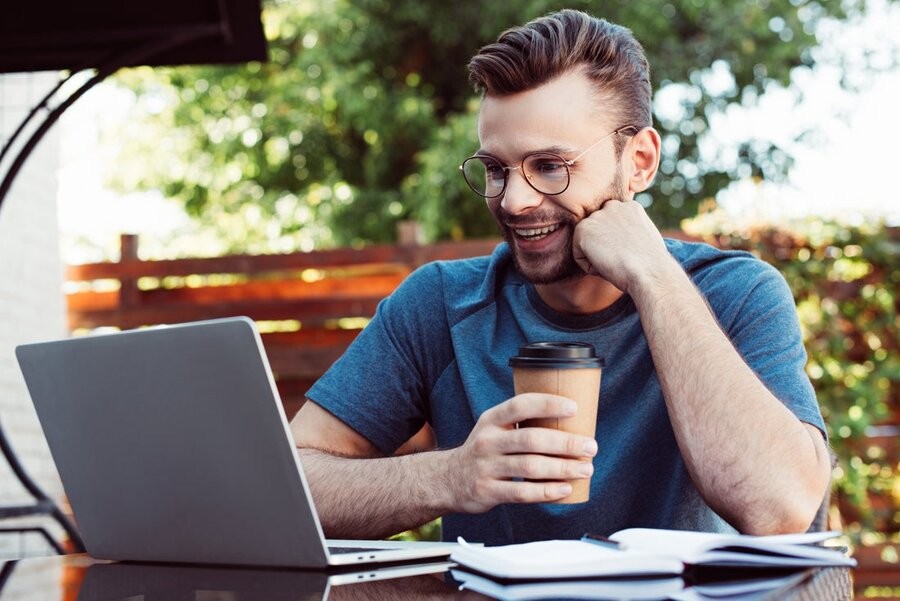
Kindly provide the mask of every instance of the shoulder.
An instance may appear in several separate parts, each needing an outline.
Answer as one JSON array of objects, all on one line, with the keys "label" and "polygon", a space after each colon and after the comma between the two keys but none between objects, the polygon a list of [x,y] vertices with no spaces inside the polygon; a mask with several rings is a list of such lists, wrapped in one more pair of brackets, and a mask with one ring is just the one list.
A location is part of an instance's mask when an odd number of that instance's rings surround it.
[{"label": "shoulder", "polygon": [[515,269],[507,243],[500,243],[491,255],[465,259],[432,262],[421,267],[408,277],[397,291],[398,299],[411,301],[415,299],[428,305],[439,304],[446,313],[449,321],[455,323],[486,306],[493,304],[504,286],[521,283],[518,273]]},{"label": "shoulder", "polygon": [[508,245],[503,241],[497,245],[491,255],[456,260],[436,261],[428,265],[451,287],[470,286],[476,285],[480,286],[499,277],[512,266],[512,258]]},{"label": "shoulder", "polygon": [[788,315],[793,316],[795,312],[793,296],[784,278],[776,268],[746,251],[722,250],[706,244],[666,239],[666,244],[670,252],[682,266],[697,287],[707,299],[723,326],[727,329],[737,324],[738,320],[776,308]]},{"label": "shoulder", "polygon": [[719,249],[704,243],[691,242],[666,238],[665,242],[669,251],[701,289],[713,282],[742,288],[752,288],[762,280],[783,280],[778,271],[772,266],[747,251]]}]

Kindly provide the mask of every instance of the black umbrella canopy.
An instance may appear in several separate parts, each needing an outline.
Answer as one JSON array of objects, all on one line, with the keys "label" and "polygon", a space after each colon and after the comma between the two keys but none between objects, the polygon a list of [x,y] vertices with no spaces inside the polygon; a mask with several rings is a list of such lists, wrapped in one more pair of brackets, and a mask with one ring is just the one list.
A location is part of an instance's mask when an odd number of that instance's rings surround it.
[{"label": "black umbrella canopy", "polygon": [[118,0],[4,0],[0,5],[0,73],[51,70],[76,70],[112,64],[116,66],[210,64],[266,60],[267,50],[260,17],[261,9],[259,0],[155,0],[147,3]]}]

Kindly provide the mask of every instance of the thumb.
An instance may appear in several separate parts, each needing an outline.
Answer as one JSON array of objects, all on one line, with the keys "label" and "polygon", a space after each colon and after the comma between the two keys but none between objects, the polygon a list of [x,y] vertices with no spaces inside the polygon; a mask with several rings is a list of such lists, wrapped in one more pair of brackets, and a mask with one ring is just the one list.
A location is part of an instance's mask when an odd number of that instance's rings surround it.
[{"label": "thumb", "polygon": [[597,273],[593,265],[581,251],[573,251],[573,257],[576,263],[586,274],[593,275]]},{"label": "thumb", "polygon": [[581,244],[582,232],[576,227],[572,243],[572,250],[573,258],[578,266],[588,275],[595,275],[598,273],[584,251]]}]

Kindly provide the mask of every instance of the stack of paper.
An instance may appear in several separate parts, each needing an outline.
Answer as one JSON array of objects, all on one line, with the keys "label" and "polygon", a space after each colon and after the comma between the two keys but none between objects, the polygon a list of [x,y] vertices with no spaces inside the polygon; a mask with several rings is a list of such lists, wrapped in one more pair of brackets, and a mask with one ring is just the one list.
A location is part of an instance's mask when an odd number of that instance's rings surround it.
[{"label": "stack of paper", "polygon": [[584,541],[554,540],[495,547],[475,547],[460,539],[460,547],[452,553],[450,560],[468,568],[496,579],[547,579],[660,575],[680,575],[686,566],[695,565],[778,567],[854,566],[856,561],[838,551],[816,545],[840,534],[836,532],[765,536],[752,536],[651,529],[627,529],[609,536],[619,547],[603,546]]},{"label": "stack of paper", "polygon": [[755,600],[772,591],[788,589],[804,580],[806,575],[802,573],[782,574],[775,577],[716,582],[690,585],[680,577],[619,579],[571,580],[551,580],[539,582],[501,582],[460,570],[451,570],[452,577],[459,583],[461,589],[474,591],[503,601],[534,601],[542,599],[627,599],[631,601],[653,601],[667,599],[682,601],[710,601],[723,598],[729,601]]},{"label": "stack of paper", "polygon": [[684,564],[744,567],[758,566],[765,567],[792,567],[855,566],[857,561],[844,555],[840,550],[820,546],[817,544],[841,535],[837,531],[763,536],[756,536],[656,529],[635,528],[619,531],[610,537],[624,549],[679,558]]}]

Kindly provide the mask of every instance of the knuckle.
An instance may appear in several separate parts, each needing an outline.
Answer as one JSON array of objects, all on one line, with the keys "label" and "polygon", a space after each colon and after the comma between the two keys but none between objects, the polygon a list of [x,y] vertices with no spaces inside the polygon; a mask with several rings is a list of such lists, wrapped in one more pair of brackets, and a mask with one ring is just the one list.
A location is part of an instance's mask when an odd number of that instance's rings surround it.
[{"label": "knuckle", "polygon": [[523,450],[530,450],[535,448],[538,443],[539,433],[533,428],[524,428],[519,430],[519,442]]},{"label": "knuckle", "polygon": [[544,401],[544,410],[546,415],[552,415],[560,410],[560,403],[558,399],[551,397],[546,397]]},{"label": "knuckle", "polygon": [[555,485],[549,484],[544,484],[541,490],[542,494],[543,500],[547,501],[557,498],[558,494],[557,495],[558,490]]},{"label": "knuckle", "polygon": [[472,448],[476,455],[480,456],[488,453],[492,445],[492,444],[489,438],[482,436],[480,436],[475,438],[472,442]]},{"label": "knuckle", "polygon": [[484,411],[479,417],[477,421],[478,423],[491,422],[497,414],[500,406],[499,405],[490,408]]},{"label": "knuckle", "polygon": [[516,503],[524,503],[529,501],[528,489],[524,486],[516,486],[511,492],[511,500]]},{"label": "knuckle", "polygon": [[533,477],[539,475],[540,467],[540,462],[538,458],[533,456],[528,456],[521,459],[520,471],[522,476],[527,477]]}]

